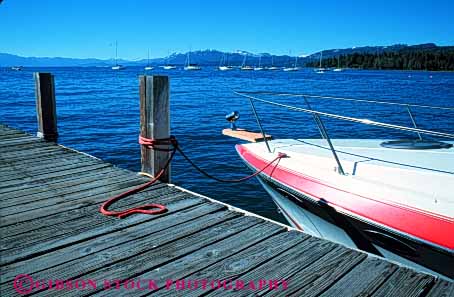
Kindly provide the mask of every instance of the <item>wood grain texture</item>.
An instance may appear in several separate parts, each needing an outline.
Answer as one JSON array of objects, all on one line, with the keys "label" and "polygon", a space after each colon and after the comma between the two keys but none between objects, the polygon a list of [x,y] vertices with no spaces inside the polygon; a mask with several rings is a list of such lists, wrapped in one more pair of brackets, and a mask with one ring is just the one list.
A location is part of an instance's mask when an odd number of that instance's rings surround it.
[{"label": "wood grain texture", "polygon": [[[164,139],[170,137],[170,93],[169,78],[166,76],[140,76],[140,130],[141,136],[151,139]],[[142,171],[155,176],[165,167],[170,156],[170,152],[149,149],[142,145],[141,150],[141,157]],[[170,182],[170,174],[171,170],[169,166],[159,180],[163,182]],[[159,149],[169,149],[168,145],[155,146]]]},{"label": "wood grain texture", "polygon": [[379,287],[397,270],[398,266],[374,257],[369,257],[358,265],[353,270],[338,281],[321,295],[320,296],[326,297],[349,296],[365,296],[374,291]]},{"label": "wood grain texture", "polygon": [[427,292],[432,286],[435,280],[432,276],[416,272],[407,268],[403,267],[399,267],[397,271],[393,273],[389,279],[376,291],[371,296],[377,297],[406,296],[410,297],[414,297],[425,296]]},{"label": "wood grain texture", "polygon": [[450,297],[454,296],[454,283],[443,280],[438,279],[430,290],[427,295],[427,297]]}]

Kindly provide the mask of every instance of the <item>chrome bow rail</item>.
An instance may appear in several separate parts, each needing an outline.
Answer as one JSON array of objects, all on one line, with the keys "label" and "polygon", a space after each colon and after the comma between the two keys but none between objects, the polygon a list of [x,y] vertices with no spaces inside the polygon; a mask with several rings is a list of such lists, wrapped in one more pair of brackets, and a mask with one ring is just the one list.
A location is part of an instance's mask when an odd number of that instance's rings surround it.
[{"label": "chrome bow rail", "polygon": [[[434,109],[450,111],[454,111],[454,107],[445,107],[425,105],[400,103],[365,99],[358,99],[337,97],[312,95],[306,94],[284,93],[260,91],[251,92],[243,91],[234,91],[235,94],[249,99],[252,108],[257,122],[265,141],[268,151],[271,152],[268,142],[266,139],[264,130],[254,104],[255,101],[286,108],[290,110],[312,114],[321,135],[326,140],[335,160],[338,165],[338,170],[340,174],[345,174],[339,159],[323,122],[320,116],[346,121],[391,129],[416,133],[421,141],[423,135],[429,135],[439,137],[454,139],[454,134],[446,133],[423,129],[417,127],[416,121],[411,109],[412,107],[430,109]],[[414,127],[408,127],[399,125],[395,125],[371,120],[352,117],[317,111],[312,109],[307,98],[331,100],[337,100],[377,104],[401,106],[406,108]],[[299,97],[304,99],[308,108],[303,108],[275,102],[257,97],[257,95],[266,95],[286,97]]]}]

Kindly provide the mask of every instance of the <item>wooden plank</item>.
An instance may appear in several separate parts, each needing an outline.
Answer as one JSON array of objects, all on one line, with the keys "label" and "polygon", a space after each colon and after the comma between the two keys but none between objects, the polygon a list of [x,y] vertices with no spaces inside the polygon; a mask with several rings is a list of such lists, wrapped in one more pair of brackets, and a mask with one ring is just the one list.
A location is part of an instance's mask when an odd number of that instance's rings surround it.
[{"label": "wooden plank", "polygon": [[[1,193],[0,203],[5,202],[11,199],[23,198],[32,195],[40,196],[41,195],[45,195],[45,192],[57,192],[61,195],[64,190],[68,190],[64,193],[68,193],[73,189],[71,188],[88,183],[94,180],[109,178],[120,174],[124,174],[128,171],[113,167],[106,167],[100,169],[84,172],[77,176],[72,176],[68,177],[56,178],[49,181],[39,181],[35,183],[32,183],[19,187],[12,191]],[[133,173],[129,172],[127,173],[131,174]]]},{"label": "wooden plank", "polygon": [[[57,191],[47,192],[43,195],[30,195],[26,197],[22,197],[15,199],[10,199],[1,203],[0,212],[2,216],[14,215],[15,214],[21,212],[25,209],[29,211],[57,204],[63,201],[71,201],[89,195],[97,194],[104,189],[110,189],[110,185],[114,185],[119,183],[138,179],[137,176],[129,174],[120,173],[112,177],[93,181],[84,185],[80,185],[77,187],[69,187],[64,191],[61,192]],[[142,181],[143,184],[146,181]]]},{"label": "wooden plank", "polygon": [[[368,256],[366,254],[345,248],[342,246],[338,246],[337,248],[309,266],[293,275],[288,290],[284,295],[307,296],[317,296],[328,288]],[[276,294],[279,295],[282,291]]]},{"label": "wooden plank", "polygon": [[396,265],[378,258],[373,257],[369,257],[357,266],[349,273],[337,282],[320,296],[324,297],[333,296],[331,297],[344,296],[366,296],[377,289],[379,287],[397,270],[398,266]]},{"label": "wooden plank", "polygon": [[449,282],[445,280],[437,279],[434,285],[430,290],[427,295],[427,297],[450,297],[454,296],[454,284],[453,282]]},{"label": "wooden plank", "polygon": [[[141,136],[152,139],[164,139],[170,137],[170,106],[169,99],[170,89],[168,76],[140,76],[140,132]],[[154,150],[141,146],[141,156],[142,172],[146,172],[155,176],[165,167],[170,156],[170,152]],[[160,176],[160,181],[165,182],[170,182],[170,165],[165,172]],[[168,145],[156,146],[161,149],[169,149]]]},{"label": "wooden plank", "polygon": [[66,161],[73,161],[78,160],[80,161],[97,160],[93,158],[87,158],[87,157],[64,151],[59,151],[61,152],[56,152],[51,155],[40,156],[33,158],[27,158],[26,160],[20,159],[12,161],[5,161],[4,166],[0,165],[0,170],[5,171],[2,169],[7,167],[18,170],[26,170],[30,171],[40,166],[50,165],[53,162],[58,163]]},{"label": "wooden plank", "polygon": [[432,276],[416,272],[407,268],[403,267],[399,267],[397,271],[377,290],[370,296],[382,297],[386,296],[390,297],[399,296],[415,297],[420,296],[424,296],[428,289],[431,287],[435,280]]},{"label": "wooden plank", "polygon": [[265,140],[272,140],[272,136],[267,134],[265,135],[265,139],[261,133],[253,132],[243,129],[239,129],[233,130],[229,128],[230,129],[224,129],[222,130],[222,134],[228,136],[239,139],[245,140],[251,142],[260,142]]},{"label": "wooden plank", "polygon": [[[258,242],[278,232],[282,232],[282,228],[266,222],[261,223],[251,226],[251,223],[257,223],[258,220],[244,219],[240,218],[235,220],[231,220],[200,231],[189,236],[182,237],[178,240],[157,247],[153,249],[149,249],[140,254],[135,253],[135,256],[127,258],[112,265],[84,275],[84,277],[99,279],[111,279],[115,278],[122,279],[128,279],[158,268],[166,263],[177,260],[196,251],[209,246],[216,242],[220,242],[216,245],[222,244],[226,246],[237,245],[241,242]],[[217,252],[213,248],[212,252]],[[240,226],[237,222],[241,222]]]},{"label": "wooden plank", "polygon": [[28,191],[35,191],[39,192],[40,188],[48,187],[52,187],[59,184],[79,179],[87,178],[113,170],[117,170],[119,169],[112,166],[105,166],[100,168],[88,170],[83,171],[76,175],[69,175],[57,176],[51,179],[45,180],[39,180],[11,187],[0,188],[0,195],[6,199],[11,195],[13,198],[17,190],[18,195],[21,195],[20,191],[25,191],[24,194]]},{"label": "wooden plank", "polygon": [[[248,272],[239,278],[245,283],[254,282],[261,279],[273,279],[288,280],[290,285],[293,283],[293,275],[310,265],[335,249],[337,245],[334,243],[313,237],[299,244],[278,256],[270,260],[266,263]],[[213,290],[206,296],[235,296],[243,293],[236,290]],[[257,288],[254,292],[253,296],[264,294],[267,292],[267,288]],[[233,281],[239,277],[233,277]]]},{"label": "wooden plank", "polygon": [[13,180],[4,182],[0,185],[0,189],[9,187],[13,187],[19,185],[36,182],[38,181],[51,179],[51,178],[78,174],[90,170],[97,169],[107,167],[111,167],[112,165],[105,163],[97,163],[92,165],[84,166],[76,166],[71,168],[67,168],[63,171],[58,171],[50,173],[40,175],[32,178],[28,178],[17,180]]},{"label": "wooden plank", "polygon": [[35,72],[34,75],[35,83],[36,105],[38,125],[38,137],[42,137],[46,140],[53,141],[57,139],[58,135],[57,125],[56,106],[55,96],[54,77],[51,73],[43,73]]},{"label": "wooden plank", "polygon": [[[160,267],[158,271],[154,270],[139,276],[141,279],[152,279],[163,285],[159,287],[160,291],[159,296],[175,296],[175,288],[168,290],[163,290],[166,280],[171,279],[187,279],[200,280],[207,279],[224,281],[238,278],[249,271],[267,262],[306,240],[310,237],[299,232],[292,231],[278,234],[257,243],[237,244],[238,248],[234,245],[214,244],[179,260]],[[199,290],[195,289],[185,290],[184,296],[198,296],[209,291],[209,289],[199,288]],[[127,296],[130,292],[127,290],[118,290],[122,296]]]},{"label": "wooden plank", "polygon": [[[9,249],[2,252],[1,264],[4,265],[32,258],[42,254],[48,252],[85,240],[89,240],[124,228],[129,226],[136,225],[143,222],[145,216],[145,220],[157,219],[161,216],[170,215],[170,211],[156,216],[139,215],[131,216],[125,219],[121,220],[109,217],[107,218],[98,213],[97,219],[105,219],[98,224],[94,224],[90,225],[91,221],[79,222],[75,221],[70,225],[64,225],[67,230],[72,230],[71,225],[80,224],[77,227],[78,230],[70,231],[65,234],[61,234],[55,237],[47,237],[30,244],[22,242],[20,247]],[[169,203],[166,207],[170,210],[176,207],[179,209],[186,208],[202,203],[204,200],[187,198],[188,199],[182,199],[173,204]]]},{"label": "wooden plank", "polygon": [[[224,207],[218,204],[206,203],[199,204],[187,208],[187,204],[177,203],[170,213],[164,216],[150,220],[151,218],[140,223],[120,229],[116,229],[111,232],[98,237],[96,241],[91,240],[80,242],[74,244],[36,257],[28,260],[13,263],[6,266],[2,267],[3,272],[1,283],[6,283],[14,279],[16,275],[21,273],[28,268],[27,273],[33,273],[38,272],[63,264],[67,262],[98,253],[111,247],[123,244],[134,244],[135,239],[145,238],[153,236],[153,243],[155,237],[166,236],[168,231],[160,232],[164,230],[171,230],[172,227],[192,221],[214,212],[221,211]],[[211,219],[217,216],[211,216],[196,222],[202,222],[207,219]]]},{"label": "wooden plank", "polygon": [[[225,227],[230,225],[237,226],[238,229],[243,230],[244,226],[238,226],[238,214],[228,211],[222,211],[207,215],[191,221],[181,226],[182,228],[161,231],[153,235],[153,245],[150,245],[150,240],[146,237],[138,238],[129,244],[124,244],[115,246],[111,246],[100,253],[91,254],[38,273],[39,277],[53,279],[57,277],[65,279],[74,279],[79,277],[97,279],[112,279],[112,275],[121,279],[124,272],[130,274],[145,268],[161,263],[167,262],[176,257],[184,255],[216,241],[232,235],[225,232]],[[61,291],[57,292],[43,291],[37,295],[54,296],[74,296],[86,294],[86,292]],[[6,292],[5,296],[10,296],[9,292],[14,293],[14,289],[12,288]],[[220,226],[224,227],[222,231]],[[179,243],[185,243],[181,246]]]},{"label": "wooden plank", "polygon": [[[67,224],[73,224],[69,221],[78,221],[83,220],[87,221],[87,226],[95,226],[101,224],[101,219],[98,215],[94,216],[92,214],[98,214],[100,202],[93,204],[88,203],[83,207],[66,211],[64,217],[58,213],[46,217],[18,223],[17,224],[0,229],[5,240],[20,234],[28,234],[39,230],[43,232],[52,232],[53,237],[63,234],[62,229],[66,229]],[[154,187],[133,195],[114,204],[114,209],[121,209],[130,208],[134,206],[152,202],[157,203],[166,204],[174,203],[189,196],[185,193],[180,191],[176,191],[173,187],[169,187],[163,184],[159,187]],[[33,240],[28,237],[27,241]],[[108,194],[103,194],[106,198]]]},{"label": "wooden plank", "polygon": [[[30,168],[12,168],[13,171],[15,171],[15,174],[6,174],[0,176],[0,182],[2,183],[15,180],[22,179],[25,177],[32,178],[39,177],[41,175],[57,172],[63,172],[66,170],[75,168],[79,167],[83,167],[100,164],[106,164],[96,159],[86,160],[77,158],[70,160],[55,160],[54,165],[50,163],[46,164],[38,165],[34,167]],[[20,176],[14,176],[16,175],[22,175]]]},{"label": "wooden plank", "polygon": [[0,224],[2,227],[22,222],[27,221],[33,220],[39,218],[47,217],[59,212],[65,212],[74,209],[80,208],[86,206],[90,204],[103,202],[106,198],[106,196],[113,196],[133,188],[137,186],[138,182],[136,181],[132,181],[124,184],[118,184],[111,188],[107,189],[109,193],[102,193],[88,197],[82,198],[75,201],[66,201],[59,204],[42,208],[35,210],[27,211],[25,215],[22,213],[16,215],[12,215],[4,218],[0,217]]}]

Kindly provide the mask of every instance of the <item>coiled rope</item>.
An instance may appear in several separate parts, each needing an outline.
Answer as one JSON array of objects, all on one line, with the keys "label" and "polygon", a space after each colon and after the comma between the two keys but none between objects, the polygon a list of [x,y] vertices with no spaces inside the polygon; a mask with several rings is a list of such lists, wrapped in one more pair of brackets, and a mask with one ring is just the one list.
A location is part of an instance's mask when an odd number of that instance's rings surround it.
[{"label": "coiled rope", "polygon": [[[283,153],[278,153],[277,157],[267,163],[264,167],[250,175],[237,179],[223,179],[213,176],[193,162],[182,150],[174,136],[170,136],[169,138],[157,139],[152,139],[139,136],[139,143],[149,149],[170,152],[170,155],[164,167],[153,177],[147,182],[137,187],[110,198],[101,205],[100,211],[103,215],[110,216],[114,216],[118,218],[123,218],[132,214],[137,213],[148,214],[152,215],[164,213],[168,210],[164,205],[151,203],[124,210],[118,211],[111,211],[107,210],[109,206],[121,199],[133,194],[137,193],[149,187],[159,180],[162,175],[168,168],[176,153],[178,151],[188,163],[200,173],[208,178],[224,183],[240,183],[248,180],[258,175],[271,165],[276,162],[275,167],[279,164],[279,160],[287,156]],[[170,146],[170,148],[161,148],[156,146]]]}]

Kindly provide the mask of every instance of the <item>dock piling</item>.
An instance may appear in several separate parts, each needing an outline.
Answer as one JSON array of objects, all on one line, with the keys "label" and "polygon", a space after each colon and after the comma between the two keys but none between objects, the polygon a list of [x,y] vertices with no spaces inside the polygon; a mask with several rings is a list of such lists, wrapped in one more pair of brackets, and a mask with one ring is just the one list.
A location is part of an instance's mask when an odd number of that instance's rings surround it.
[{"label": "dock piling", "polygon": [[35,85],[36,105],[38,128],[37,136],[44,139],[48,141],[56,141],[58,134],[57,126],[56,105],[55,97],[54,76],[50,73],[45,73],[35,72],[34,75]]},{"label": "dock piling", "polygon": [[[140,132],[142,137],[154,139],[161,139],[170,137],[170,110],[169,97],[170,89],[168,76],[140,76]],[[158,150],[151,150],[142,145],[141,152],[141,170],[154,176],[166,165],[167,161],[170,156],[170,152]],[[170,165],[159,180],[162,182],[170,182]],[[169,149],[168,145],[162,145],[157,147],[163,149]]]}]

